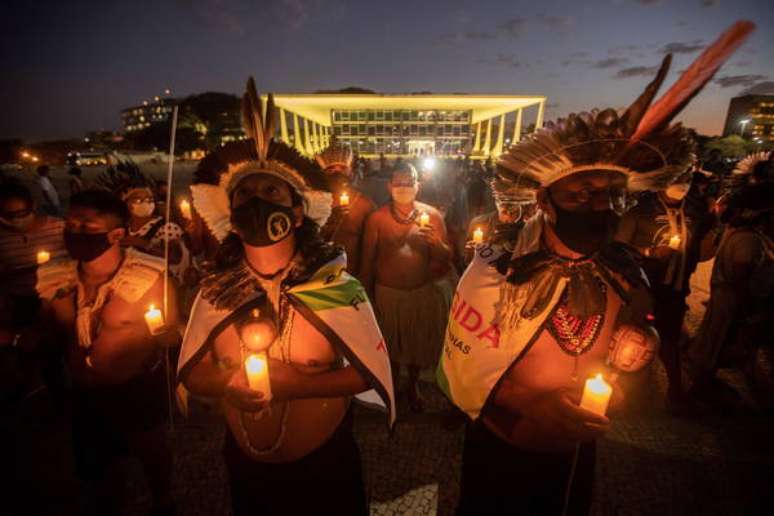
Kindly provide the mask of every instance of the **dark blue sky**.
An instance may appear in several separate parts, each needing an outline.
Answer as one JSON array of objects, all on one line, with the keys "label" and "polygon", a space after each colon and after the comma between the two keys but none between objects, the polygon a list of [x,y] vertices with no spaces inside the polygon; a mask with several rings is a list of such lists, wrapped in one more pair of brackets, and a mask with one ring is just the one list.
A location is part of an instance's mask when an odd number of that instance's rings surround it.
[{"label": "dark blue sky", "polygon": [[639,93],[667,48],[675,51],[675,62],[667,84],[712,40],[737,18],[754,20],[759,28],[681,117],[685,123],[711,135],[721,132],[729,98],[749,89],[774,93],[774,11],[769,0],[683,0],[469,1],[265,0],[75,1],[2,2],[0,11],[4,75],[0,82],[0,138],[19,137],[29,139],[80,136],[87,130],[119,128],[119,111],[170,88],[179,96],[210,90],[241,93],[247,75],[254,74],[260,91],[302,92],[356,85],[384,92],[409,92],[413,91],[542,94],[548,97],[547,119],[594,107],[624,107]]}]

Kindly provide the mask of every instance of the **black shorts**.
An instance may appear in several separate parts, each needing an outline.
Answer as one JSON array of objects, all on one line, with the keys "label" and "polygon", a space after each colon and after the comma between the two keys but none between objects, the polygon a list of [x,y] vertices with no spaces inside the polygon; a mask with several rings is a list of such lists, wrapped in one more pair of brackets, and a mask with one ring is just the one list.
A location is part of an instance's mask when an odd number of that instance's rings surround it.
[{"label": "black shorts", "polygon": [[120,385],[82,387],[76,386],[73,393],[73,439],[77,469],[80,479],[91,480],[101,478],[105,471],[116,458],[129,452],[128,437],[134,434],[158,428],[167,420],[167,386],[164,366],[159,366],[153,371],[142,374]]},{"label": "black shorts", "polygon": [[[527,515],[561,515],[574,452],[548,453],[521,450],[510,445],[497,436],[479,420],[468,425],[466,432],[463,457],[460,500],[457,511],[457,515],[492,514]],[[595,442],[581,444],[567,514],[572,515],[587,515],[591,506],[595,461]]]},{"label": "black shorts", "polygon": [[257,462],[243,453],[231,432],[227,430],[223,453],[229,476],[233,512],[235,516],[260,514],[265,515],[285,514],[292,515],[336,514],[347,515],[369,515],[363,480],[360,453],[349,426],[344,422],[324,445],[295,462],[276,464]]}]

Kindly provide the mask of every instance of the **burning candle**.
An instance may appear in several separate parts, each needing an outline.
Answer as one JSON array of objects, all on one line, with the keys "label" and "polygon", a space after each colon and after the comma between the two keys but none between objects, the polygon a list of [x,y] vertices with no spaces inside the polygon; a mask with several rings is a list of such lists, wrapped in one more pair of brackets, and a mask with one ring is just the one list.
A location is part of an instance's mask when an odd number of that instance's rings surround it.
[{"label": "burning candle", "polygon": [[340,196],[339,201],[339,205],[342,206],[348,206],[350,201],[350,199],[348,194],[345,190]]},{"label": "burning candle", "polygon": [[248,356],[245,360],[245,369],[250,389],[261,392],[266,400],[271,399],[271,389],[269,375],[267,358],[265,353],[256,353]]},{"label": "burning candle", "polygon": [[180,209],[181,213],[184,218],[189,220],[192,218],[191,211],[191,207],[189,201],[185,199],[183,199],[180,203]]},{"label": "burning candle", "polygon": [[681,245],[681,239],[680,235],[676,234],[672,236],[671,237],[668,244],[671,249],[675,250],[679,250]]},{"label": "burning candle", "polygon": [[605,381],[600,373],[594,377],[586,380],[583,395],[581,400],[580,407],[596,413],[600,415],[605,415],[612,392],[612,387]]},{"label": "burning candle", "polygon": [[481,244],[483,241],[483,236],[484,236],[483,232],[480,228],[476,228],[474,232],[473,233],[473,242],[476,244]]},{"label": "burning candle", "polygon": [[150,305],[149,310],[144,314],[145,320],[151,334],[154,335],[164,326],[164,319],[162,314],[160,310],[154,307],[154,305]]},{"label": "burning candle", "polygon": [[428,225],[429,225],[430,219],[429,215],[425,212],[422,212],[419,218],[420,227],[424,227]]},{"label": "burning candle", "polygon": [[47,263],[50,259],[50,254],[47,250],[42,250],[37,253],[37,264],[40,265]]}]

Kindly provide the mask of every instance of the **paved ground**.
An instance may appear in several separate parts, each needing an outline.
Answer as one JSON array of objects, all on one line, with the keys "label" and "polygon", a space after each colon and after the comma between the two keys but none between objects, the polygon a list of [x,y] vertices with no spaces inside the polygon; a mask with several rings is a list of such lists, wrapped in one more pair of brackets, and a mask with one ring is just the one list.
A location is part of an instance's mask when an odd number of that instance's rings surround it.
[{"label": "paved ground", "polygon": [[[678,419],[665,413],[662,402],[666,376],[658,364],[651,373],[650,389],[634,402],[627,413],[616,419],[609,435],[599,443],[594,515],[753,514],[764,495],[770,497],[774,467],[774,441],[771,437],[772,417],[759,415],[750,410],[737,410],[702,419]],[[463,429],[446,430],[441,426],[442,414],[448,405],[430,381],[423,385],[428,401],[428,411],[420,416],[402,413],[392,437],[387,432],[381,415],[356,409],[355,431],[363,456],[365,475],[373,514],[452,514],[457,500]],[[67,417],[56,417],[51,410],[44,390],[15,410],[6,409],[0,424],[0,440],[6,448],[2,457],[15,457],[15,466],[3,486],[11,486],[0,505],[0,515],[10,511],[8,501],[16,501],[19,514],[76,514],[78,505],[78,484],[74,479]],[[201,408],[190,420],[178,424],[172,436],[175,453],[174,493],[181,515],[229,515],[230,511],[224,467],[219,454],[224,430],[216,416]],[[137,462],[128,460],[118,466],[130,470],[128,514],[148,514],[149,497]],[[692,331],[700,320],[707,288],[709,265],[703,266],[696,275],[686,324]],[[742,376],[726,371],[724,378],[748,398]]]}]

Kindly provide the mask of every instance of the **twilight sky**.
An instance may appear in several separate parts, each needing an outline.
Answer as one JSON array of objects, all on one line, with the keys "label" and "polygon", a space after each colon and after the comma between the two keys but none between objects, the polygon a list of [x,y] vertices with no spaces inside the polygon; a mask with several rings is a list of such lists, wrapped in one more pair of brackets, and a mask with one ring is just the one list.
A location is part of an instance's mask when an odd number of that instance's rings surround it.
[{"label": "twilight sky", "polygon": [[774,94],[774,13],[769,0],[475,0],[372,1],[366,0],[207,0],[62,1],[0,2],[0,40],[4,73],[0,83],[0,138],[20,137],[28,140],[82,136],[88,130],[119,128],[119,110],[155,96],[168,86],[177,97],[206,91],[242,92],[247,75],[254,74],[260,91],[305,92],[356,85],[382,92],[442,92],[540,94],[548,96],[546,120],[595,107],[623,107],[633,100],[648,81],[666,50],[676,54],[665,90],[702,49],[736,19],[754,20],[758,29],[681,116],[683,122],[707,134],[720,134],[730,98],[748,90]]}]

